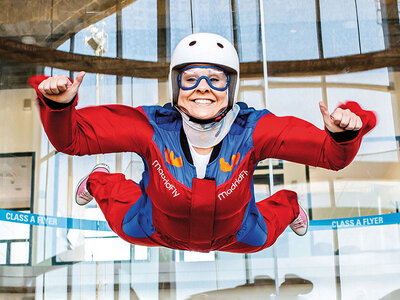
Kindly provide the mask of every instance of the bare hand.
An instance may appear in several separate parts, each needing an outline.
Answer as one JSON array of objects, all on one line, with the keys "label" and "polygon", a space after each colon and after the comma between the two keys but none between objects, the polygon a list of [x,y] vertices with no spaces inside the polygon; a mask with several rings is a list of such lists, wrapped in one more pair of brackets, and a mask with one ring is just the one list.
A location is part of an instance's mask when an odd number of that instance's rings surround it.
[{"label": "bare hand", "polygon": [[42,81],[38,87],[39,91],[47,98],[53,101],[60,103],[67,103],[71,101],[75,97],[82,82],[85,72],[81,71],[76,77],[75,82],[71,83],[68,77],[64,75],[61,76],[55,75],[46,79],[46,80]]},{"label": "bare hand", "polygon": [[363,124],[361,118],[352,112],[348,109],[344,109],[338,108],[335,109],[331,115],[329,112],[327,106],[322,102],[318,102],[325,126],[329,131],[333,133],[338,132],[342,132],[347,130],[351,130],[355,131],[360,130]]}]

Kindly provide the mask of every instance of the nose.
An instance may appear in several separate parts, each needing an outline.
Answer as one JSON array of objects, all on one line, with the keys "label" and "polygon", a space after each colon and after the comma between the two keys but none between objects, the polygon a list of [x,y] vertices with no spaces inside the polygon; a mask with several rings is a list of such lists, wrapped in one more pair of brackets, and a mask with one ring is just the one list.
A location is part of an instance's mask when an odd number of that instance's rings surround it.
[{"label": "nose", "polygon": [[204,78],[202,78],[199,83],[197,87],[196,86],[196,90],[197,90],[203,93],[209,91],[210,91],[210,86],[208,84],[207,80]]}]

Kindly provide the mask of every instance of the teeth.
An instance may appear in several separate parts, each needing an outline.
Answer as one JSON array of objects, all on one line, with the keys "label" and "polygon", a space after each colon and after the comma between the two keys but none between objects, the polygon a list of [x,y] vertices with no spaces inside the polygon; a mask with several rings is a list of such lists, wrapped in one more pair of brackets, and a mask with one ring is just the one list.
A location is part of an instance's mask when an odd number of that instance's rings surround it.
[{"label": "teeth", "polygon": [[195,99],[195,101],[194,99],[195,103],[204,104],[208,104],[212,103],[212,101],[207,99]]}]

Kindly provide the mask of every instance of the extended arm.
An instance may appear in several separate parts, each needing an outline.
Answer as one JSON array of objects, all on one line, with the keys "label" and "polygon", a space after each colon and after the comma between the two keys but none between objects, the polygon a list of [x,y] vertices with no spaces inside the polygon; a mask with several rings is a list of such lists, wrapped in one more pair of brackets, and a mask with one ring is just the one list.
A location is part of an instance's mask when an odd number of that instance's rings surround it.
[{"label": "extended arm", "polygon": [[335,133],[335,140],[327,129],[321,130],[310,123],[294,117],[278,117],[272,114],[265,115],[259,121],[256,126],[253,137],[256,152],[259,156],[257,159],[261,160],[269,157],[276,158],[309,165],[335,170],[341,169],[348,165],[354,158],[358,151],[363,136],[375,126],[376,122],[376,118],[373,112],[364,110],[355,102],[348,102],[339,107],[343,109],[348,109],[361,118],[362,126],[358,131],[354,131],[350,140],[340,141],[340,135],[337,139],[338,134],[342,134],[346,135],[346,131]]},{"label": "extended arm", "polygon": [[29,83],[35,88],[38,98],[41,120],[49,139],[57,151],[72,155],[79,155],[118,152],[135,152],[139,154],[145,153],[148,142],[152,137],[153,130],[144,113],[140,108],[133,108],[128,106],[118,105],[96,106],[79,109],[75,109],[78,99],[77,95],[71,103],[53,103],[49,100],[44,98],[42,93],[38,90],[39,84],[47,77],[43,76],[36,76],[29,79]]}]

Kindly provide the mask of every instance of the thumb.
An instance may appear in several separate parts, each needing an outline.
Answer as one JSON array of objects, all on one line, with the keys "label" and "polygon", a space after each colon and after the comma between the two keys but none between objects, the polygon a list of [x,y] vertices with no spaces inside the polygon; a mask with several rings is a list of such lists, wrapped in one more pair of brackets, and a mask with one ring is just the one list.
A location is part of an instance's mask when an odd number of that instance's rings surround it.
[{"label": "thumb", "polygon": [[75,79],[75,80],[72,85],[72,88],[78,90],[82,82],[85,75],[85,73],[86,72],[82,71],[80,72],[79,72]]},{"label": "thumb", "polygon": [[328,109],[325,103],[321,101],[320,100],[319,105],[320,111],[324,120],[325,124],[328,123],[328,124],[332,122],[330,114]]}]

